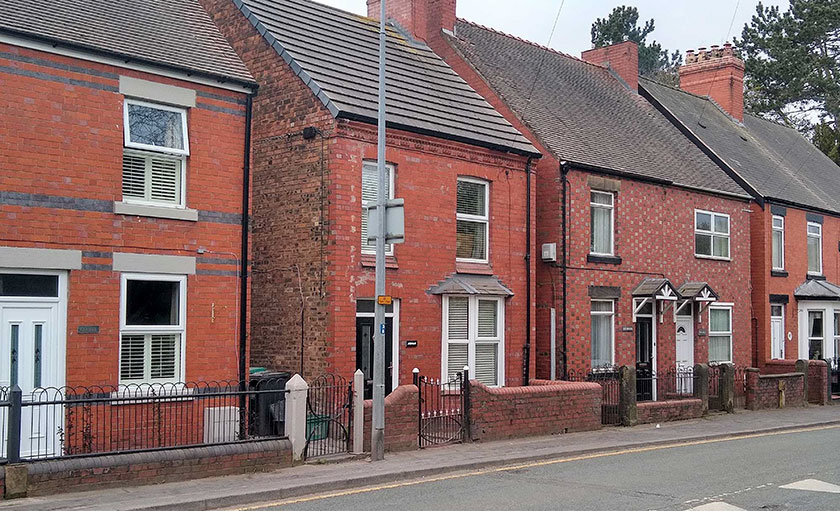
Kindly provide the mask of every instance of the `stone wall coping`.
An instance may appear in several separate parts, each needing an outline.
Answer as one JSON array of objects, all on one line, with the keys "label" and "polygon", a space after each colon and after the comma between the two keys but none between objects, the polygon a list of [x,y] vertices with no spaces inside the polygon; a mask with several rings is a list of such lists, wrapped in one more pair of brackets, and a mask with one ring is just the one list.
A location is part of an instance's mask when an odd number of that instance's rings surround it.
[{"label": "stone wall coping", "polygon": [[702,405],[703,400],[698,398],[688,398],[684,399],[675,399],[663,401],[646,401],[637,403],[637,407],[646,408],[653,408],[673,406],[684,406],[700,404]]},{"label": "stone wall coping", "polygon": [[489,387],[477,380],[470,380],[471,387],[475,387],[489,394],[501,396],[523,394],[540,394],[563,393],[578,391],[596,391],[600,394],[602,392],[600,384],[592,382],[562,382],[558,384],[546,385],[539,385],[512,387]]},{"label": "stone wall coping", "polygon": [[286,437],[272,440],[249,441],[220,445],[178,448],[154,451],[61,459],[29,462],[27,466],[30,474],[47,474],[63,472],[73,470],[81,470],[99,468],[110,468],[127,465],[161,463],[183,460],[210,458],[269,451],[286,451],[291,452],[291,443]]},{"label": "stone wall coping", "polygon": [[760,374],[759,377],[761,379],[778,379],[796,377],[800,378],[806,376],[802,373],[796,372],[790,372],[792,373],[772,374]]}]

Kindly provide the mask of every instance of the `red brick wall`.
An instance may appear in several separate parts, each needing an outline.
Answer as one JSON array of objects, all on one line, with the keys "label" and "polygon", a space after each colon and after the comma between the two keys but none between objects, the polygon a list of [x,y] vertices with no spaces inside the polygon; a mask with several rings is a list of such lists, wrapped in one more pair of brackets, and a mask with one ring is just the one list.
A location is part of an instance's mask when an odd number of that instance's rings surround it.
[{"label": "red brick wall", "polygon": [[[217,88],[0,43],[0,66],[15,70],[0,73],[0,163],[3,198],[0,202],[0,244],[4,246],[83,250],[83,269],[69,272],[66,369],[68,385],[118,383],[120,274],[111,271],[112,252],[196,256],[199,248],[209,251],[198,259],[198,274],[188,276],[186,362],[185,379],[224,379],[237,377],[239,280],[236,275],[240,248],[240,227],[245,125],[245,95]],[[187,159],[186,206],[223,220],[193,222],[113,214],[113,202],[121,200],[121,171],[123,148],[123,96],[119,92],[119,74],[196,90],[198,105],[187,112],[191,154]],[[80,325],[99,325],[98,335],[76,334]]]},{"label": "red brick wall", "polygon": [[[744,118],[744,62],[733,55],[729,48],[724,50],[728,55],[695,62],[681,66],[679,70],[681,89],[702,96],[709,96],[728,113],[735,118],[742,122]],[[686,62],[690,61],[691,56],[687,55]]]},{"label": "red brick wall", "polygon": [[757,370],[749,370],[746,376],[746,408],[752,410],[780,408],[780,384],[784,389],[785,398],[784,407],[792,407],[803,406],[807,403],[804,394],[804,375],[800,373],[791,373],[771,375],[760,375]]},{"label": "red brick wall", "polygon": [[[442,27],[453,32],[456,18],[456,0],[389,0],[386,4],[386,15],[387,19],[396,21],[399,25],[410,32],[417,40],[429,40],[439,33]],[[367,11],[369,17],[379,20],[381,5],[380,0],[367,0]]]},{"label": "red brick wall", "polygon": [[700,399],[683,399],[681,400],[676,400],[653,402],[642,402],[637,404],[637,408],[638,424],[657,423],[693,419],[702,417],[703,413],[703,401]]},{"label": "red brick wall", "polygon": [[[632,290],[645,278],[667,277],[676,287],[687,281],[705,281],[719,294],[721,303],[733,303],[733,362],[740,366],[749,365],[751,348],[749,291],[750,251],[750,218],[749,203],[680,189],[623,179],[615,200],[615,254],[623,259],[620,265],[599,264],[586,262],[590,247],[590,189],[588,179],[591,173],[573,170],[569,174],[569,220],[568,337],[569,369],[588,371],[591,359],[590,342],[591,329],[589,285],[621,287],[621,297],[616,303],[615,364],[620,365],[635,365],[635,330],[622,331],[622,327],[632,328]],[[700,258],[694,255],[694,209],[710,210],[730,215],[730,262]],[[673,311],[669,310],[656,325],[658,371],[675,367],[675,328]],[[708,331],[708,310],[698,319],[695,309],[695,364],[708,362],[708,335],[700,336],[700,329]],[[555,279],[562,279],[562,274],[557,272]]]},{"label": "red brick wall", "polygon": [[[385,398],[385,451],[394,452],[418,449],[418,411],[419,403],[417,386],[413,385],[401,385]],[[372,400],[366,400],[364,404],[364,448],[366,452],[370,452],[370,447],[372,408]]]},{"label": "red brick wall", "polygon": [[[227,0],[202,0],[261,85],[254,104],[254,227],[253,364],[298,371],[301,367],[301,293],[304,306],[303,371],[309,375],[330,371],[349,378],[356,369],[355,300],[374,298],[374,259],[361,255],[361,176],[363,160],[376,158],[376,126],[348,121],[337,122]],[[406,243],[396,246],[394,257],[388,260],[387,293],[400,300],[400,339],[417,340],[417,347],[407,348],[401,341],[398,381],[411,382],[411,370],[418,366],[424,375],[441,373],[441,300],[426,291],[457,270],[497,275],[515,294],[506,301],[505,322],[506,384],[521,384],[526,310],[530,301],[525,295],[525,281],[529,270],[524,260],[526,249],[527,218],[526,159],[495,151],[389,129],[386,159],[395,166],[395,196],[406,199]],[[490,264],[482,267],[455,265],[455,194],[458,175],[490,180]],[[323,130],[325,139],[301,140],[300,129],[311,125]],[[301,271],[302,293],[298,285],[297,268]]]},{"label": "red brick wall", "polygon": [[[785,218],[785,269],[787,276],[771,276],[772,256],[772,213],[768,204],[763,211],[754,205],[753,222],[753,243],[754,251],[752,260],[753,300],[758,336],[758,363],[761,368],[771,360],[770,317],[769,294],[788,295],[789,303],[785,305],[785,359],[792,360],[807,358],[808,353],[799,353],[799,335],[800,327],[798,319],[797,301],[794,296],[794,290],[806,281],[808,264],[807,259],[807,220],[805,211],[787,207]],[[837,247],[840,236],[840,218],[824,215],[822,224],[823,258],[823,273],[827,280],[835,283],[840,282],[840,252]],[[787,340],[788,331],[792,334],[791,340]]]},{"label": "red brick wall", "polygon": [[828,404],[828,390],[829,368],[827,363],[822,360],[810,360],[808,370],[808,391],[807,402],[815,404],[824,405]]},{"label": "red brick wall", "polygon": [[490,388],[473,379],[471,383],[471,415],[473,439],[487,441],[521,437],[545,435],[601,429],[601,412],[602,390],[598,383],[579,383],[555,382],[551,385],[537,385],[525,387]]},{"label": "red brick wall", "polygon": [[36,462],[29,464],[29,487],[28,496],[44,496],[58,493],[88,491],[132,485],[143,485],[258,472],[267,472],[292,466],[291,446],[287,439],[263,442],[236,444],[228,446],[206,447],[110,456],[103,458],[79,458],[71,460]]}]

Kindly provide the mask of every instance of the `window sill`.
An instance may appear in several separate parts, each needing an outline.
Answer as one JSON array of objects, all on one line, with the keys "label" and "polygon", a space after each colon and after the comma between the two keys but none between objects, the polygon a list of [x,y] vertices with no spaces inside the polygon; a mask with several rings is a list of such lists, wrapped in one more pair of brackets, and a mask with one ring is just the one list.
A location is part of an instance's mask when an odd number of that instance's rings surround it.
[{"label": "window sill", "polygon": [[716,261],[727,262],[731,262],[731,258],[718,257],[706,255],[695,254],[695,258],[698,259],[702,259]]},{"label": "window sill", "polygon": [[825,281],[826,279],[825,275],[819,274],[821,275],[813,274],[807,274],[806,276],[806,280],[810,280]]},{"label": "window sill", "polygon": [[[360,261],[362,267],[371,267],[375,268],[376,262],[376,258],[375,254],[362,253]],[[399,267],[396,259],[394,255],[386,255],[385,259],[385,263],[386,269],[398,269]]]},{"label": "window sill", "polygon": [[609,264],[620,265],[622,262],[622,258],[617,256],[591,254],[587,254],[587,262],[590,263],[605,264]]},{"label": "window sill", "polygon": [[492,275],[493,271],[492,266],[488,263],[480,263],[472,262],[456,261],[456,272],[459,273],[486,275]]},{"label": "window sill", "polygon": [[787,271],[781,270],[771,270],[771,276],[774,277],[788,277],[789,275]]},{"label": "window sill", "polygon": [[198,222],[198,212],[194,209],[173,208],[115,201],[114,204],[114,213],[116,214],[140,216],[147,217],[180,220],[194,222]]}]

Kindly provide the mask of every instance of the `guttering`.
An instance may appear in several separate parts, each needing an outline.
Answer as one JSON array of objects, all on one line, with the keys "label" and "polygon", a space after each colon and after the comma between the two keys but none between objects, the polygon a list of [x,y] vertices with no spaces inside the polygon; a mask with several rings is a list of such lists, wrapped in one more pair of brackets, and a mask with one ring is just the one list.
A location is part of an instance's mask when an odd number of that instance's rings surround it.
[{"label": "guttering", "polygon": [[779,198],[766,197],[764,202],[778,204],[808,212],[808,211],[822,214],[836,218],[840,218],[840,213],[833,211],[806,205]]},{"label": "guttering", "polygon": [[247,323],[246,319],[248,308],[248,280],[249,276],[248,267],[249,223],[250,191],[250,164],[251,130],[253,94],[248,94],[246,98],[244,151],[242,198],[241,231],[240,303],[239,360],[239,375],[240,385],[244,386],[248,375],[247,366]]},{"label": "guttering", "polygon": [[527,161],[525,169],[526,173],[526,253],[525,257],[526,269],[526,339],[524,349],[523,385],[529,385],[530,377],[531,342],[532,304],[531,292],[532,282],[531,259],[531,174],[531,167],[534,157],[529,157]]}]

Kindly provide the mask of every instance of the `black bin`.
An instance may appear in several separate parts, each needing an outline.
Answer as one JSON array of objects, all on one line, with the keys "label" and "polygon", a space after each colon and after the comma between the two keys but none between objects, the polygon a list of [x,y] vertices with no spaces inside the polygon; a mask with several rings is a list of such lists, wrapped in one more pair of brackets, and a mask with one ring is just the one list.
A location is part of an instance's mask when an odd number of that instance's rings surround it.
[{"label": "black bin", "polygon": [[279,436],[284,434],[285,398],[285,386],[291,376],[290,372],[276,371],[267,371],[251,375],[249,382],[249,389],[253,392],[250,396],[250,407],[253,419],[251,427],[252,434],[256,436]]}]

